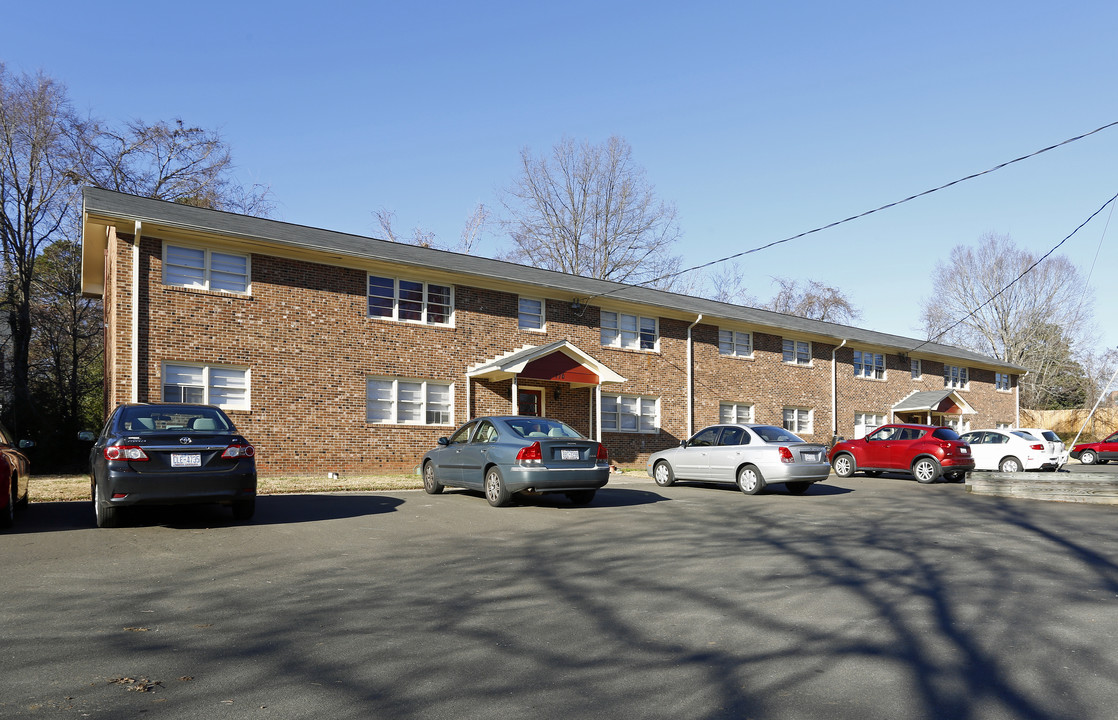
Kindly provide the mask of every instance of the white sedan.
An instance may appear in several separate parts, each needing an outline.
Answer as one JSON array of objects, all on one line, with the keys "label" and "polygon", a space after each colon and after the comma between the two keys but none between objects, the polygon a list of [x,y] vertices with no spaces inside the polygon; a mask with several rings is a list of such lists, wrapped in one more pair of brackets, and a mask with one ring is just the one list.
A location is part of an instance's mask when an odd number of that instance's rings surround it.
[{"label": "white sedan", "polygon": [[975,463],[975,470],[985,470],[1005,472],[1016,472],[1024,470],[1039,470],[1052,463],[1052,458],[1047,451],[1045,443],[1028,433],[1023,431],[986,429],[967,432],[960,437],[970,445]]}]

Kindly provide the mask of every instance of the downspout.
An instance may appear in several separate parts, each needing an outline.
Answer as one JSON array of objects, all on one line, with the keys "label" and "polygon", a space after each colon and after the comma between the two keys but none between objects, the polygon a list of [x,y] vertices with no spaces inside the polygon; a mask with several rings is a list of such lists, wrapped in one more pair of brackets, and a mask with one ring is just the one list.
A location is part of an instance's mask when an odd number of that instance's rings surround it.
[{"label": "downspout", "polygon": [[132,305],[131,328],[131,344],[132,348],[130,402],[138,402],[139,374],[139,356],[140,352],[139,343],[140,283],[140,247],[142,224],[138,219],[134,224],[134,235],[132,253]]},{"label": "downspout", "polygon": [[686,391],[687,397],[687,432],[686,437],[689,438],[693,435],[693,407],[694,403],[693,390],[694,377],[693,362],[693,352],[692,329],[703,319],[703,314],[700,313],[695,320],[687,328],[687,387]]},{"label": "downspout", "polygon": [[1020,416],[1020,393],[1021,381],[1031,372],[1027,369],[1024,374],[1018,377],[1015,398],[1015,414],[1014,427],[1021,427]]},{"label": "downspout", "polygon": [[846,345],[848,339],[843,339],[840,345],[836,346],[832,351],[832,376],[831,380],[832,400],[832,443],[836,442],[837,436],[837,416],[838,412],[837,401],[837,351]]}]

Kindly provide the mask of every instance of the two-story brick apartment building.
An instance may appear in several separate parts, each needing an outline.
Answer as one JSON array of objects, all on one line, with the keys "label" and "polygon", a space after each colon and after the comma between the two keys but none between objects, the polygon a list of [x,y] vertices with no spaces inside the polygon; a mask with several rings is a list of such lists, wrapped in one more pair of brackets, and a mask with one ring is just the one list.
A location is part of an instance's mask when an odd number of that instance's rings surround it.
[{"label": "two-story brick apartment building", "polygon": [[411,469],[436,440],[472,416],[497,413],[547,414],[605,442],[616,462],[639,463],[652,451],[672,446],[707,424],[727,419],[782,424],[808,439],[829,443],[834,435],[851,437],[885,421],[909,420],[975,427],[1014,424],[1017,418],[1017,377],[1025,369],[957,348],[856,328],[477,257],[147,199],[104,190],[86,189],[83,210],[82,292],[104,298],[106,409],[126,401],[204,401],[222,406],[256,445],[263,472],[370,472]]}]

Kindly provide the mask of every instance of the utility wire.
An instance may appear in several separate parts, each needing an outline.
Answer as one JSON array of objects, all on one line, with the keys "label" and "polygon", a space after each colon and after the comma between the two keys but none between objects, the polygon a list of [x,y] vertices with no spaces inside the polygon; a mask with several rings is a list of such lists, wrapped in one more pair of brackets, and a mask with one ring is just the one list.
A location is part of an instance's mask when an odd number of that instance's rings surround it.
[{"label": "utility wire", "polygon": [[[754,248],[644,281],[639,285],[648,285],[669,279],[735,259],[836,227],[897,206],[951,187],[958,184],[992,173],[1008,166],[1034,157],[1077,141],[1118,125],[1117,120],[1090,131],[997,165],[986,170],[974,173],[939,186],[852,216],[779,240]],[[611,295],[631,286],[623,286],[618,288],[591,296],[581,303],[584,307],[597,298]]]}]

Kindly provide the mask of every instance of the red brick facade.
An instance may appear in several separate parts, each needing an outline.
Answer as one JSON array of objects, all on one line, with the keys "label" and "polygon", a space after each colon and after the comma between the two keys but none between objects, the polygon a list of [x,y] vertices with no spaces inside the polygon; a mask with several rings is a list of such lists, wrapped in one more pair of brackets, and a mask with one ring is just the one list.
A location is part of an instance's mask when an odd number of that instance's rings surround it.
[{"label": "red brick facade", "polygon": [[[466,369],[522,348],[566,340],[627,380],[621,385],[602,385],[602,392],[656,398],[660,429],[652,433],[604,432],[602,437],[613,458],[622,465],[641,464],[650,452],[677,444],[688,434],[688,330],[695,320],[667,307],[620,308],[624,312],[658,319],[658,349],[649,352],[601,346],[600,311],[616,309],[605,298],[576,310],[568,299],[546,298],[544,331],[519,330],[517,292],[478,287],[478,281],[453,282],[453,327],[442,327],[367,317],[367,279],[370,271],[424,281],[425,267],[380,269],[372,262],[350,267],[260,253],[260,243],[238,250],[234,239],[223,239],[224,246],[250,257],[251,291],[245,294],[197,290],[163,284],[163,238],[142,233],[138,249],[123,231],[109,233],[104,270],[104,304],[106,316],[106,397],[109,408],[127,400],[161,401],[164,362],[215,364],[249,371],[250,409],[228,412],[257,448],[259,469],[265,473],[369,473],[410,470],[435,441],[471,416],[512,412],[511,380],[467,379]],[[752,356],[736,357],[719,354],[719,322],[706,317],[692,328],[693,431],[718,421],[720,400],[753,405],[755,421],[780,425],[785,407],[811,411],[812,431],[805,438],[829,443],[833,434],[852,436],[855,412],[873,412],[891,419],[890,408],[914,391],[943,389],[943,360],[924,356],[921,379],[912,379],[908,360],[887,348],[838,347],[838,341],[800,335],[788,336],[811,344],[809,365],[783,363],[780,331],[731,323],[720,327],[752,333]],[[366,419],[366,381],[370,376],[452,382],[454,413],[451,424],[434,426],[373,424]],[[545,413],[594,437],[594,388],[574,387],[567,383],[519,378],[519,387],[541,389]],[[1016,421],[1016,376],[1010,392],[994,390],[995,370],[971,366],[969,387],[959,393],[977,413],[968,417],[973,428]],[[878,380],[853,377],[853,353],[856,348],[886,354],[886,378]],[[527,297],[546,297],[547,291],[525,285],[522,292]],[[833,421],[832,369],[839,413]],[[132,363],[140,368],[133,392]]]}]

